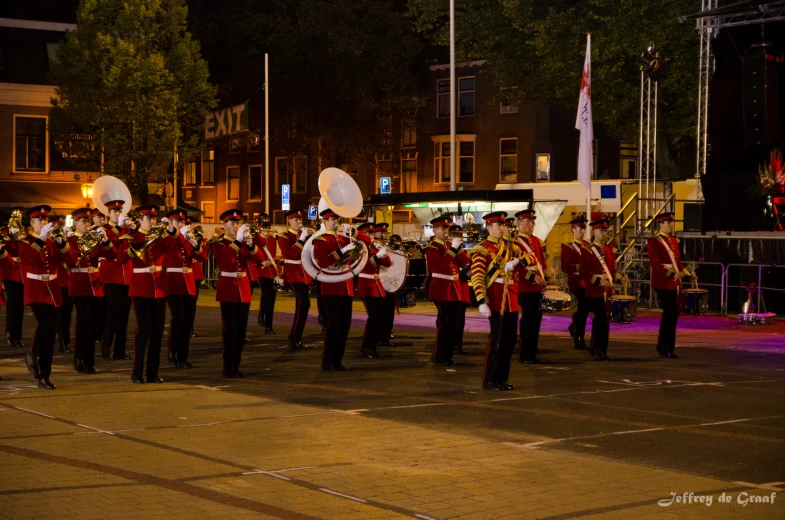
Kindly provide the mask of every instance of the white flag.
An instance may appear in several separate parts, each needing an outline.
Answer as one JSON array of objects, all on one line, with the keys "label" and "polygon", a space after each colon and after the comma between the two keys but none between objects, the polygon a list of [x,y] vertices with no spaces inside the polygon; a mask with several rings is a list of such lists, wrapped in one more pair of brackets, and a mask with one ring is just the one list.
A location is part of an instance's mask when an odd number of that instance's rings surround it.
[{"label": "white flag", "polygon": [[589,190],[591,189],[591,181],[593,170],[593,152],[592,148],[593,138],[593,129],[591,99],[591,72],[590,35],[587,35],[587,45],[581,85],[579,103],[576,121],[576,129],[580,130],[580,142],[578,160],[578,181],[582,184]]}]

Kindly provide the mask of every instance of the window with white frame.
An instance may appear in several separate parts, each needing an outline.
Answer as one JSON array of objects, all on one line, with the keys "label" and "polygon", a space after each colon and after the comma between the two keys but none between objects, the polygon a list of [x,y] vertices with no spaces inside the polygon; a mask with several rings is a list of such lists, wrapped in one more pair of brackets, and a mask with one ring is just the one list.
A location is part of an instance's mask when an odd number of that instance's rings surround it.
[{"label": "window with white frame", "polygon": [[184,170],[184,185],[196,185],[196,161],[189,161],[185,163]]},{"label": "window with white frame", "polygon": [[440,118],[450,117],[450,79],[442,79],[437,81],[437,117]]},{"label": "window with white frame", "polygon": [[512,87],[501,87],[500,114],[509,114],[518,112],[518,105],[511,102],[510,90],[518,88],[514,86]]},{"label": "window with white frame", "polygon": [[475,113],[475,78],[472,77],[459,78],[459,104],[460,108],[459,115],[463,117],[468,116],[473,116]]},{"label": "window with white frame", "polygon": [[517,175],[518,171],[517,164],[517,138],[500,138],[500,183],[513,183],[517,182]]},{"label": "window with white frame", "polygon": [[450,142],[448,141],[434,142],[434,183],[450,183]]},{"label": "window with white frame", "polygon": [[537,153],[536,156],[536,181],[550,181],[550,153]]},{"label": "window with white frame", "polygon": [[234,166],[232,167],[227,167],[226,197],[226,201],[235,201],[239,200],[240,188],[240,166]]},{"label": "window with white frame", "polygon": [[215,181],[215,153],[213,149],[205,149],[202,153],[202,185],[214,185]]},{"label": "window with white frame", "polygon": [[47,172],[47,117],[19,116],[14,115],[14,145],[15,151],[14,170],[20,172]]},{"label": "window with white frame", "polygon": [[201,209],[203,212],[202,221],[206,223],[210,223],[215,221],[215,203],[211,201],[209,202],[201,202]]},{"label": "window with white frame", "polygon": [[249,179],[248,184],[249,188],[248,201],[262,201],[262,177],[263,167],[260,165],[250,165],[248,171],[248,175]]},{"label": "window with white frame", "polygon": [[459,155],[459,170],[457,182],[460,183],[474,183],[475,145],[474,141],[462,141],[458,143]]}]

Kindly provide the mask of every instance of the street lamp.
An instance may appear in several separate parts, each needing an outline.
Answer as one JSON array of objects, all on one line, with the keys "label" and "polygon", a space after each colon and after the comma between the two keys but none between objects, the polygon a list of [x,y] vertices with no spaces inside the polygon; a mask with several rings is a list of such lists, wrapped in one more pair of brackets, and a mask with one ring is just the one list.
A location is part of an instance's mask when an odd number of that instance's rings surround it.
[{"label": "street lamp", "polygon": [[86,207],[90,207],[92,200],[93,191],[92,190],[92,183],[85,183],[81,185],[81,190],[82,194]]}]

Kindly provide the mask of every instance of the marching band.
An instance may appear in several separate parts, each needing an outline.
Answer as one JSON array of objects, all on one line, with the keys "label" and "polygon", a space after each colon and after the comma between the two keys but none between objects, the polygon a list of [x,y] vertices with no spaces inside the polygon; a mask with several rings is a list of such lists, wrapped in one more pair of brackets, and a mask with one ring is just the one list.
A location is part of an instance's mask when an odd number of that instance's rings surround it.
[{"label": "marching band", "polygon": [[[25,363],[41,389],[55,389],[50,379],[54,346],[70,351],[70,304],[77,310],[72,366],[80,373],[95,374],[95,343],[100,340],[102,358],[133,359],[132,383],[163,383],[158,375],[167,304],[171,318],[168,339],[168,362],[177,368],[192,368],[189,355],[200,283],[205,277],[203,265],[212,255],[218,275],[215,299],[220,303],[224,378],[245,377],[240,368],[251,304],[254,279],[262,289],[257,320],[265,334],[274,334],[275,280],[280,278],[294,294],[296,302],[288,343],[293,352],[308,348],[301,342],[310,307],[309,287],[314,280],[323,301],[324,338],[321,369],[329,372],[347,370],[342,363],[351,323],[353,297],[359,296],[368,314],[359,353],[366,358],[380,358],[377,345],[390,346],[399,285],[385,286],[385,273],[394,266],[392,254],[407,257],[399,241],[387,240],[389,223],[368,221],[353,228],[340,219],[355,217],[362,206],[323,199],[319,206],[322,227],[317,233],[303,226],[304,211],[296,208],[287,212],[288,231],[278,236],[265,213],[254,223],[246,223],[241,208],[229,209],[219,216],[223,228],[210,241],[183,210],[170,211],[158,223],[158,206],[141,205],[131,213],[127,188],[104,191],[111,200],[96,202],[98,209],[81,208],[71,212],[72,230],[44,204],[26,210],[29,227],[22,225],[22,208],[13,208],[8,225],[0,230],[0,273],[3,282],[0,303],[6,306],[6,337],[10,346],[22,347],[21,326],[24,305],[30,307],[38,324]],[[536,364],[544,295],[554,282],[549,275],[544,243],[533,234],[538,215],[529,207],[510,217],[503,210],[484,214],[486,238],[467,235],[470,249],[465,249],[464,229],[447,213],[430,220],[433,237],[421,250],[429,279],[428,296],[436,308],[436,334],[431,363],[452,367],[454,353],[462,353],[466,310],[473,301],[490,325],[481,388],[494,392],[515,389],[508,381],[513,350],[520,344],[520,363]],[[568,328],[575,350],[586,350],[595,360],[607,360],[614,283],[625,278],[616,270],[616,250],[607,244],[608,220],[571,219],[572,240],[561,245],[561,269],[578,305]],[[682,264],[677,239],[673,235],[673,213],[662,213],[655,218],[660,231],[648,241],[652,286],[663,308],[656,349],[662,357],[674,358],[680,279],[697,280]],[[136,316],[132,357],[126,354],[126,334],[131,304]],[[591,336],[587,345],[585,331],[588,314],[593,314]],[[588,223],[593,241],[582,240]],[[358,188],[349,185],[350,198],[357,199]]]}]

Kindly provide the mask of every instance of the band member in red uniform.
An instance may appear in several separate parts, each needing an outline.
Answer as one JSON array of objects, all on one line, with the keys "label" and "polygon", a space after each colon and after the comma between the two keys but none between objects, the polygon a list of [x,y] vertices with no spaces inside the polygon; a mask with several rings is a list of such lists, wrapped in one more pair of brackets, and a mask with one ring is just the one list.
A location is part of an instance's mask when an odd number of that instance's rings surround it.
[{"label": "band member in red uniform", "polygon": [[381,333],[384,321],[385,302],[387,294],[379,278],[380,268],[392,266],[392,262],[388,255],[387,248],[379,244],[373,244],[371,238],[368,234],[373,232],[375,228],[373,223],[364,223],[357,228],[356,238],[364,242],[369,250],[369,258],[364,268],[358,276],[357,285],[357,294],[362,300],[368,316],[361,345],[361,355],[370,358],[378,358],[383,357],[377,351],[376,347]]},{"label": "band member in red uniform", "polygon": [[[175,240],[179,233],[170,223],[163,229],[155,225],[159,207],[152,205],[142,205],[135,210],[139,217],[139,229],[129,230],[130,238],[124,244],[124,260],[133,264],[133,273],[131,279],[129,293],[132,299],[136,320],[136,331],[134,337],[134,346],[132,382],[137,384],[164,382],[157,376],[160,365],[160,352],[165,323],[166,303],[165,282],[162,270],[164,255],[170,247],[179,247],[179,242]],[[143,376],[145,365],[145,353],[147,349],[146,380]],[[160,237],[153,240],[156,235]]]},{"label": "band member in red uniform", "polygon": [[458,341],[458,319],[460,310],[464,305],[461,299],[461,289],[459,279],[459,271],[468,264],[466,255],[461,255],[462,249],[462,240],[458,238],[450,239],[449,248],[447,244],[449,227],[452,223],[452,215],[442,215],[431,220],[430,223],[433,227],[434,238],[425,249],[426,262],[431,276],[429,292],[429,299],[434,302],[437,308],[437,332],[435,345],[431,358],[432,363],[448,366],[454,366],[453,353]]},{"label": "band member in red uniform", "polygon": [[562,244],[561,253],[561,269],[566,274],[568,287],[571,293],[575,295],[578,305],[577,310],[573,313],[571,323],[568,328],[570,335],[573,339],[575,350],[587,350],[584,338],[587,318],[589,311],[585,293],[585,285],[580,274],[580,266],[583,249],[591,244],[584,239],[587,221],[584,216],[577,216],[570,221],[573,238],[570,242]]},{"label": "band member in red uniform", "polygon": [[10,254],[19,257],[25,276],[24,292],[25,305],[29,305],[38,322],[30,349],[26,356],[27,369],[38,379],[38,389],[55,389],[50,380],[51,368],[55,338],[56,311],[62,302],[62,295],[57,278],[57,269],[63,262],[71,263],[76,261],[76,253],[64,238],[59,236],[52,238],[48,236],[55,224],[46,222],[51,208],[46,205],[38,205],[27,211],[31,228],[21,240],[6,244]]},{"label": "band member in red uniform", "polygon": [[126,226],[127,220],[122,213],[125,200],[113,200],[105,204],[108,209],[108,221],[104,226],[107,236],[114,245],[118,255],[115,260],[103,259],[99,264],[99,271],[107,304],[101,348],[103,358],[116,360],[131,359],[130,355],[126,354],[126,338],[131,305],[129,294],[130,285],[134,267],[131,262],[127,262],[124,255],[127,245],[121,244],[131,238]]},{"label": "band member in red uniform", "polygon": [[472,287],[479,305],[480,314],[490,320],[490,331],[483,374],[483,389],[493,391],[514,389],[513,385],[508,384],[511,358],[516,340],[518,313],[517,287],[513,282],[515,268],[520,262],[518,249],[513,242],[502,238],[507,213],[502,210],[484,215],[488,238],[473,248],[470,253],[471,259]]},{"label": "band member in red uniform", "polygon": [[[5,249],[5,245],[4,242],[0,242],[0,268],[11,268],[15,262]],[[0,309],[5,305],[5,298],[3,288],[0,284]],[[2,381],[2,377],[0,377],[0,381]]]},{"label": "band member in red uniform", "polygon": [[544,244],[533,234],[536,218],[536,212],[532,209],[526,209],[515,213],[518,224],[518,232],[517,243],[523,254],[533,254],[537,261],[529,265],[520,264],[516,267],[519,305],[521,309],[520,332],[521,346],[520,359],[521,363],[531,364],[540,362],[536,355],[539,350],[538,343],[542,317],[540,306],[543,292],[546,286],[546,275],[547,265],[544,253]]},{"label": "band member in red uniform", "polygon": [[[93,321],[96,329],[95,334],[96,341],[101,341],[103,337],[104,327],[107,317],[106,318],[108,305],[105,293],[99,300],[99,308]],[[92,209],[93,214],[92,223],[93,227],[104,227],[107,222],[106,217],[98,208]],[[100,264],[103,259],[99,258],[99,271],[100,269]]]},{"label": "band member in red uniform", "polygon": [[663,310],[659,330],[658,340],[656,348],[660,356],[668,358],[679,358],[675,351],[676,331],[679,313],[678,308],[678,294],[681,284],[681,279],[688,278],[692,281],[696,281],[697,277],[686,269],[681,260],[678,238],[672,236],[674,225],[674,214],[669,212],[659,214],[656,218],[659,229],[657,234],[648,240],[647,247],[651,268],[651,288],[656,292],[660,305]]},{"label": "band member in red uniform", "polygon": [[285,214],[289,226],[286,233],[279,237],[277,243],[284,261],[283,277],[284,283],[288,284],[295,294],[296,304],[293,322],[288,339],[292,350],[299,350],[307,348],[302,342],[302,335],[307,320],[310,303],[308,290],[312,279],[303,271],[301,258],[303,246],[308,236],[308,231],[302,225],[304,213],[302,209],[292,209]]},{"label": "band member in red uniform", "polygon": [[616,276],[615,259],[613,249],[605,244],[608,226],[607,220],[600,219],[590,223],[593,241],[589,246],[583,248],[580,268],[581,278],[584,283],[588,310],[593,314],[592,329],[592,336],[588,348],[589,353],[597,360],[603,360],[608,359],[607,353],[610,325],[607,314],[606,301],[608,296],[612,294],[613,286]]},{"label": "band member in red uniform", "polygon": [[[321,293],[324,298],[326,318],[324,346],[321,369],[325,371],[341,371],[347,369],[341,364],[351,323],[352,313],[352,298],[354,294],[353,279],[333,282],[323,281],[321,287]],[[313,241],[314,260],[317,268],[328,268],[334,264],[344,262],[347,254],[356,247],[347,236],[347,230],[342,234],[337,234],[336,229],[340,222],[340,217],[329,208],[320,212],[325,228],[325,232]]]},{"label": "band member in red uniform", "polygon": [[[24,348],[21,338],[25,304],[23,278],[18,255],[9,251],[9,256],[13,262],[0,264],[0,278],[3,284],[6,301],[6,321],[5,325],[6,337],[9,346],[14,347]],[[9,219],[8,225],[0,228],[0,232],[15,238],[21,238],[26,234],[22,224],[22,219],[25,209],[21,207],[13,207],[8,210]]]},{"label": "band member in red uniform", "polygon": [[[469,282],[471,278],[471,269],[469,256],[465,250],[461,250],[456,261],[465,266],[459,273],[460,301],[463,305],[458,306],[456,322],[457,326],[456,331],[456,340],[454,352],[461,354],[466,353],[463,347],[463,342],[466,310],[471,302]],[[459,225],[453,223],[448,230],[449,235],[462,238],[463,228]]]},{"label": "band member in red uniform", "polygon": [[225,232],[223,236],[210,242],[210,249],[220,272],[216,293],[216,301],[220,302],[222,322],[223,350],[223,377],[230,378],[244,377],[244,373],[239,370],[248,322],[249,311],[252,298],[250,283],[247,273],[250,264],[260,264],[264,259],[263,253],[253,242],[247,231],[247,224],[239,225],[242,218],[242,209],[230,209],[221,214],[220,218],[224,224]]},{"label": "band member in red uniform", "polygon": [[190,348],[191,329],[194,321],[194,299],[196,295],[196,284],[192,266],[195,261],[207,261],[207,249],[202,247],[202,243],[185,237],[191,228],[186,224],[187,216],[183,210],[173,210],[168,213],[167,217],[172,226],[179,231],[173,246],[167,249],[164,256],[166,295],[171,317],[168,340],[169,362],[179,368],[191,368],[192,364],[188,360]]},{"label": "band member in red uniform", "polygon": [[[199,297],[200,287],[205,278],[204,273],[204,264],[206,260],[198,259],[193,259],[192,268],[195,285],[195,294],[192,299],[192,306],[193,310],[190,315],[191,319],[189,326],[189,330],[191,331],[191,337],[199,337],[199,334],[194,331],[194,324],[198,298]],[[186,225],[190,226],[194,225],[194,226],[198,225],[198,221],[190,217],[186,217]],[[209,253],[209,247],[205,245],[207,239],[202,237],[202,246],[203,250]]]},{"label": "band member in red uniform", "polygon": [[269,215],[261,213],[259,218],[261,222],[260,226],[263,231],[256,235],[254,242],[262,251],[264,255],[264,260],[260,266],[255,266],[261,288],[260,304],[257,322],[265,328],[265,334],[275,334],[273,327],[273,322],[276,293],[274,286],[274,279],[279,274],[276,260],[277,242],[274,232],[270,227]]},{"label": "band member in red uniform", "polygon": [[[381,328],[379,332],[379,340],[377,344],[381,346],[391,347],[394,346],[392,342],[393,336],[394,321],[396,309],[396,293],[387,293],[381,300],[382,309],[381,310]],[[374,223],[372,228],[373,236],[373,241],[382,244],[389,230],[389,224],[384,222]],[[385,267],[382,267],[381,274]]]},{"label": "band member in red uniform", "polygon": [[92,212],[90,208],[81,208],[71,213],[75,226],[75,231],[68,239],[70,247],[79,253],[75,263],[69,264],[70,274],[69,292],[76,308],[74,367],[78,372],[93,374],[97,371],[94,367],[96,335],[95,322],[105,317],[100,314],[100,300],[104,295],[99,273],[99,259],[105,258],[114,259],[116,255],[116,249],[107,237],[104,229],[99,227],[91,231],[100,237],[101,243],[90,251],[80,251],[79,241],[90,229],[92,221]]},{"label": "band member in red uniform", "polygon": [[[61,263],[58,267],[57,273],[61,294],[61,305],[57,309],[55,342],[58,347],[59,352],[73,352],[71,345],[71,334],[70,332],[72,320],[74,304],[71,296],[69,293],[69,268],[65,263]],[[49,215],[49,221],[55,225],[63,228],[66,238],[73,232],[65,226],[66,220],[64,216],[56,215]]]}]

